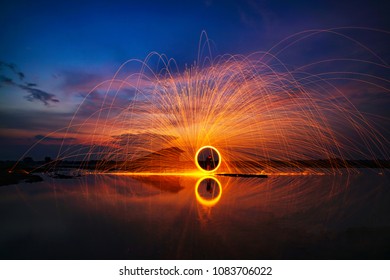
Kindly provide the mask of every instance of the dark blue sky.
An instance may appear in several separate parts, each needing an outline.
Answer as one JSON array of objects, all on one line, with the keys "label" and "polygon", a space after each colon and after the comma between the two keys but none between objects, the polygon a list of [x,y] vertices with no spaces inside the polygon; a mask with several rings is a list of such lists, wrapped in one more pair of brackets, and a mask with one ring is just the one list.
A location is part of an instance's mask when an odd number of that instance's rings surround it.
[{"label": "dark blue sky", "polygon": [[358,27],[369,27],[388,30],[389,26],[388,7],[385,1],[223,1],[127,1],[12,1],[2,4],[0,15],[2,45],[0,49],[1,59],[26,67],[30,64],[49,65],[60,67],[74,67],[92,63],[98,65],[109,65],[115,68],[114,62],[119,64],[130,58],[143,58],[151,51],[164,53],[182,63],[192,63],[196,57],[200,31],[205,30],[213,41],[216,53],[238,53],[245,54],[260,50],[265,50],[287,36],[304,30],[351,26]]},{"label": "dark blue sky", "polygon": [[[5,147],[0,158],[17,159],[25,147],[32,143],[37,135],[45,134],[65,125],[74,111],[79,100],[76,95],[84,93],[100,80],[110,78],[123,62],[132,58],[144,59],[152,50],[175,59],[180,67],[191,64],[197,59],[200,34],[204,29],[210,38],[213,57],[227,53],[247,55],[256,51],[266,51],[283,39],[295,33],[315,29],[326,29],[340,27],[364,27],[390,31],[389,4],[385,1],[250,1],[129,1],[3,1],[0,8],[0,96],[1,144]],[[280,54],[280,58],[293,68],[326,58],[345,56],[352,52],[349,46],[344,49],[339,37],[322,34],[306,40],[304,44],[294,46]],[[389,46],[389,34],[359,29],[342,32],[367,44],[386,61],[390,61]],[[366,106],[366,111],[384,114],[388,111],[388,91],[378,107]],[[388,79],[388,71],[370,69],[371,73]],[[376,57],[363,58],[375,61]]]}]

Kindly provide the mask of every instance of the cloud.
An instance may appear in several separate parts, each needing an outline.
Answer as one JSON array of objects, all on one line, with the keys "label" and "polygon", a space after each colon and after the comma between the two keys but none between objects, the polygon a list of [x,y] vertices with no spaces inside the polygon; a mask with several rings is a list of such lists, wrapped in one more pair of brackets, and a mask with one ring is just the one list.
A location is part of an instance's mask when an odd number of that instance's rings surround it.
[{"label": "cloud", "polygon": [[0,75],[0,88],[3,84],[8,85],[15,85],[12,79],[12,78],[7,77],[3,75]]},{"label": "cloud", "polygon": [[0,69],[3,68],[10,70],[13,74],[17,76],[20,82],[19,83],[15,82],[12,78],[4,75],[0,75],[0,86],[5,85],[18,87],[23,90],[27,91],[29,94],[25,96],[25,99],[31,102],[36,101],[41,101],[46,107],[51,103],[56,103],[60,102],[54,94],[46,92],[46,91],[36,88],[37,84],[30,82],[20,83],[24,81],[25,75],[23,72],[19,71],[16,65],[12,63],[7,63],[0,60]]},{"label": "cloud", "polygon": [[59,100],[55,98],[55,95],[36,88],[31,87],[22,85],[19,85],[20,88],[30,93],[29,95],[25,96],[25,99],[31,102],[33,102],[37,100],[42,102],[43,104],[47,106],[51,103],[56,103],[60,102]]},{"label": "cloud", "polygon": [[18,75],[20,80],[23,80],[25,76],[24,73],[21,72],[17,72],[17,76]]},{"label": "cloud", "polygon": [[12,72],[18,76],[19,80],[21,80],[21,81],[25,78],[25,74],[23,72],[19,71],[16,65],[17,64],[12,63],[8,63],[1,61],[0,62],[0,68],[4,67],[4,68],[8,69]]},{"label": "cloud", "polygon": [[39,134],[34,136],[34,139],[39,140],[43,143],[55,144],[58,143],[66,143],[75,142],[77,139],[73,137],[54,137],[46,136]]}]

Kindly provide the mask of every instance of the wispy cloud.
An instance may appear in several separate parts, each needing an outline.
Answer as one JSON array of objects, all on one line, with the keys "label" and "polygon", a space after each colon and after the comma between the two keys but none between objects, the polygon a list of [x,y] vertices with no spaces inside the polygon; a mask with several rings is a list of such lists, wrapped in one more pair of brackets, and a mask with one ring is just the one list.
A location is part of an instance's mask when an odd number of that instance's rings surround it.
[{"label": "wispy cloud", "polygon": [[13,78],[10,78],[6,76],[2,75],[0,75],[0,88],[3,85],[14,85],[14,83],[12,79]]},{"label": "wispy cloud", "polygon": [[16,74],[17,79],[17,83],[13,79],[5,75],[0,75],[0,87],[4,85],[17,87],[29,93],[29,94],[25,96],[25,99],[31,102],[38,101],[42,102],[46,106],[51,104],[60,102],[54,94],[50,93],[38,88],[36,83],[28,82],[24,82],[25,76],[23,72],[19,71],[17,66],[12,63],[7,63],[0,60],[0,70],[8,70],[8,73],[11,72],[11,76]]},{"label": "wispy cloud", "polygon": [[57,103],[60,101],[59,100],[55,98],[55,95],[36,88],[22,85],[19,85],[20,88],[30,93],[27,96],[26,94],[25,99],[31,102],[37,101],[41,101],[44,105],[48,106],[51,103]]},{"label": "wispy cloud", "polygon": [[25,78],[25,74],[23,72],[19,71],[16,65],[12,63],[7,63],[3,61],[0,61],[0,68],[4,68],[8,69],[12,72],[17,75],[20,80],[23,80]]},{"label": "wispy cloud", "polygon": [[33,137],[37,140],[41,140],[39,141],[52,144],[59,143],[63,143],[61,142],[67,143],[76,141],[77,139],[73,137],[54,137],[46,136],[39,134],[37,135],[36,135]]}]

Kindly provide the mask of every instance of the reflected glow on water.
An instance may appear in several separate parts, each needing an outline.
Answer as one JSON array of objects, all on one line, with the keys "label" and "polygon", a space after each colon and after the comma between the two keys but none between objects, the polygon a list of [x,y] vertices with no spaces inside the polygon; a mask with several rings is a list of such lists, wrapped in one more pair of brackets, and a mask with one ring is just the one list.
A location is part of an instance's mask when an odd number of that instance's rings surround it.
[{"label": "reflected glow on water", "polygon": [[[200,178],[197,182],[195,186],[195,195],[197,199],[198,202],[203,205],[211,207],[218,203],[222,195],[222,188],[221,184],[218,179],[212,176],[206,176],[201,178]],[[203,187],[203,193],[201,190]]]},{"label": "reflected glow on water", "polygon": [[64,259],[277,259],[323,258],[327,259],[352,258],[388,258],[390,253],[388,238],[390,223],[388,216],[390,209],[389,174],[379,175],[373,172],[365,172],[357,175],[343,176],[271,176],[267,178],[250,178],[208,177],[200,179],[192,176],[140,176],[92,175],[66,180],[46,178],[44,182],[5,186],[0,188],[0,219],[2,226],[0,237],[0,258],[33,259],[51,258]]}]

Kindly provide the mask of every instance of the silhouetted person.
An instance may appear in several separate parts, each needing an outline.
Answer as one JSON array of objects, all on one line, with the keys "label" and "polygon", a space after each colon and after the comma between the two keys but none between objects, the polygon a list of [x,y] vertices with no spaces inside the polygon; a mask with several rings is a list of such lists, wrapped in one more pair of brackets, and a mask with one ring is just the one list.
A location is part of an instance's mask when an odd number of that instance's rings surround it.
[{"label": "silhouetted person", "polygon": [[212,158],[211,153],[206,159],[206,170],[208,170],[208,171],[212,169]]},{"label": "silhouetted person", "polygon": [[207,179],[207,181],[206,190],[210,193],[212,193],[211,179]]}]

